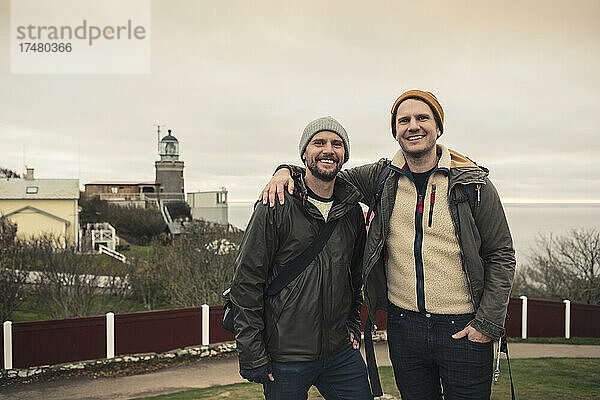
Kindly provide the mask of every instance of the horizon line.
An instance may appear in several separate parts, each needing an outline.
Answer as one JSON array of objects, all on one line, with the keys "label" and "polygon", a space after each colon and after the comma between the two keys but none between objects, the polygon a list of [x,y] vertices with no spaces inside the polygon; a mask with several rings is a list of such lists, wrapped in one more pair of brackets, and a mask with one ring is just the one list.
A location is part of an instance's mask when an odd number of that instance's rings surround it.
[{"label": "horizon line", "polygon": [[[557,199],[507,199],[502,201],[503,204],[570,204],[593,205],[600,205],[600,199],[595,200],[581,199],[569,199],[565,200]],[[257,198],[253,199],[234,199],[236,200],[229,199],[228,202],[229,204],[236,203],[254,203],[259,199]]]}]

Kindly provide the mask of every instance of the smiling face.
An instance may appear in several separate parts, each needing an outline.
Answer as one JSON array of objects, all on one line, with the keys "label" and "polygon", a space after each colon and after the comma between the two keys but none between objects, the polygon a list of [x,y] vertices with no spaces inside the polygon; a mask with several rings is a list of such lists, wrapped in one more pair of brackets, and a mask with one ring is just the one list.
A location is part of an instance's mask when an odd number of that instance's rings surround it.
[{"label": "smiling face", "polygon": [[396,137],[404,153],[405,157],[418,158],[425,157],[431,153],[436,151],[435,146],[440,131],[435,121],[433,113],[430,107],[422,101],[415,99],[408,99],[399,104],[396,114]]},{"label": "smiling face", "polygon": [[311,173],[315,177],[324,181],[329,181],[333,180],[341,168],[344,162],[345,150],[342,139],[336,133],[329,131],[321,131],[314,135],[308,144],[302,157],[307,169],[307,173]]}]

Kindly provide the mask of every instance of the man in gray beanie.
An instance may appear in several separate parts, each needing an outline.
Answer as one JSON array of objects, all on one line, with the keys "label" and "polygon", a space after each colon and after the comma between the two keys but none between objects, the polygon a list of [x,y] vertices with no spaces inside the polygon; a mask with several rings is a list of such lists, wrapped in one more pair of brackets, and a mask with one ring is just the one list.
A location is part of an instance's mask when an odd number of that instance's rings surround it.
[{"label": "man in gray beanie", "polygon": [[360,353],[361,262],[366,234],[363,213],[357,202],[360,195],[356,188],[336,175],[349,157],[349,137],[340,123],[331,117],[323,117],[310,122],[305,128],[299,143],[300,156],[306,167],[306,174],[297,177],[294,194],[285,193],[286,203],[275,207],[257,203],[241,244],[230,293],[234,315],[234,323],[241,376],[250,381],[263,384],[265,399],[270,400],[305,400],[311,386],[315,385],[325,399],[372,400],[365,363]]}]

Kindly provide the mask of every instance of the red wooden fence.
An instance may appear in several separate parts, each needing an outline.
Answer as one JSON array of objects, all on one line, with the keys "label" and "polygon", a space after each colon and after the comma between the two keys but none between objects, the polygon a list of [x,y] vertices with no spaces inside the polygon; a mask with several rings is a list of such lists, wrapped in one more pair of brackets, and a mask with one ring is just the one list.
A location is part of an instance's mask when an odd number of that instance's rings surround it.
[{"label": "red wooden fence", "polygon": [[234,335],[231,333],[223,329],[221,326],[223,314],[222,306],[210,306],[209,323],[209,342],[212,343],[235,340]]},{"label": "red wooden fence", "polygon": [[13,363],[13,368],[23,368],[31,366],[63,363],[73,361],[88,360],[106,357],[106,329],[104,316],[82,318],[12,323]]},{"label": "red wooden fence", "polygon": [[115,355],[168,351],[173,349],[195,345],[201,343],[201,307],[193,307],[195,308],[176,309],[134,313],[120,314],[115,314]]},{"label": "red wooden fence", "polygon": [[565,307],[564,303],[555,301],[535,299],[528,299],[528,330],[527,337],[560,337],[565,335]]},{"label": "red wooden fence", "polygon": [[571,337],[600,337],[600,306],[575,303],[571,303]]},{"label": "red wooden fence", "polygon": [[509,337],[521,337],[521,300],[518,298],[511,298],[509,299],[509,303],[507,311],[508,318],[505,323],[506,335]]},{"label": "red wooden fence", "polygon": [[[13,323],[13,367],[18,368],[102,358],[106,357],[106,323],[104,315],[84,318]],[[202,343],[202,311],[200,307],[166,310],[115,315],[115,355],[151,352],[161,352]],[[564,336],[564,326],[565,308],[563,302],[546,300],[528,299],[528,337],[549,337]],[[600,306],[571,303],[571,337],[600,337]],[[209,312],[209,343],[215,343],[233,340],[233,335],[221,328],[222,306],[211,306]],[[509,319],[506,323],[507,337],[521,337],[521,299],[511,297],[508,308]],[[379,330],[386,330],[386,313],[378,312],[376,316],[376,324]],[[364,307],[360,314],[364,325],[366,311]]]}]

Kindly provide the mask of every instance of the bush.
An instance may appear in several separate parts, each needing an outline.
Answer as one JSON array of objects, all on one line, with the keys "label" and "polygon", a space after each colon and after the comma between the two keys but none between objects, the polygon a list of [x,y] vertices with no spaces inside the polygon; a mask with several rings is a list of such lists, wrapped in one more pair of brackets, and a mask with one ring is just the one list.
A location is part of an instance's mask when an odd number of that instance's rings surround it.
[{"label": "bush", "polygon": [[118,236],[122,237],[128,242],[139,245],[147,245],[153,240],[159,240],[164,233],[165,225],[162,215],[159,210],[154,207],[145,208],[116,206],[96,197],[89,199],[82,198],[80,202],[82,209],[80,216],[81,223],[106,222],[110,223],[116,230]]},{"label": "bush", "polygon": [[[36,309],[43,318],[63,318],[80,317],[105,313],[110,303],[113,311],[126,311],[130,306],[125,306],[129,290],[126,274],[122,266],[113,262],[102,262],[97,256],[78,254],[74,247],[62,248],[62,241],[57,237],[46,235],[25,240],[17,238],[13,244],[2,252],[0,259],[3,268],[0,277],[0,298],[2,302],[2,317],[7,320],[13,311],[23,302],[26,292],[36,299]],[[29,276],[27,284],[24,280]]]},{"label": "bush", "polygon": [[20,178],[20,175],[12,170],[5,168],[0,167],[0,178]]},{"label": "bush", "polygon": [[191,209],[189,205],[185,202],[171,202],[166,204],[169,211],[170,216],[174,221],[179,218],[183,219],[187,218],[191,220]]},{"label": "bush", "polygon": [[170,246],[166,246],[157,242],[153,242],[151,248],[151,252],[148,257],[140,258],[130,257],[130,267],[129,280],[134,296],[138,301],[142,302],[146,310],[152,310],[157,308],[161,304],[168,304],[169,297],[167,293],[167,282],[168,278],[162,268],[162,261],[166,254],[172,250]]},{"label": "bush", "polygon": [[4,321],[12,319],[12,313],[23,303],[25,296],[26,273],[19,262],[18,254],[20,253],[21,249],[20,243],[16,241],[16,226],[5,218],[0,218],[0,321]]},{"label": "bush", "polygon": [[535,247],[528,258],[528,263],[517,271],[513,288],[513,294],[557,300],[568,299],[572,301],[593,304],[600,304],[600,233],[595,229],[575,229],[564,235],[555,236],[551,234],[538,236]]},{"label": "bush", "polygon": [[78,254],[73,247],[57,250],[51,237],[40,237],[29,242],[29,249],[33,251],[37,264],[37,272],[35,282],[32,290],[38,300],[37,309],[49,318],[69,318],[103,314],[107,312],[110,303],[111,311],[125,311],[129,309],[124,306],[129,291],[127,278],[123,273],[122,268],[116,268],[111,264],[102,263],[94,256]]},{"label": "bush", "polygon": [[204,221],[194,221],[185,227],[182,233],[166,251],[163,257],[157,260],[157,267],[164,275],[169,301],[172,305],[179,307],[189,307],[201,305],[205,303],[214,305],[223,302],[219,295],[231,282],[233,275],[234,262],[237,256],[239,244],[244,232],[234,227],[220,225]]}]

